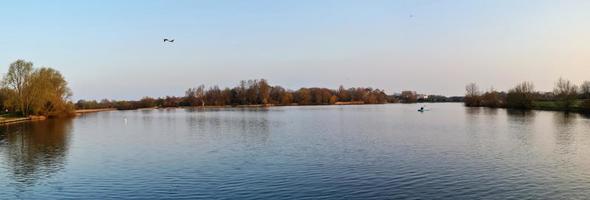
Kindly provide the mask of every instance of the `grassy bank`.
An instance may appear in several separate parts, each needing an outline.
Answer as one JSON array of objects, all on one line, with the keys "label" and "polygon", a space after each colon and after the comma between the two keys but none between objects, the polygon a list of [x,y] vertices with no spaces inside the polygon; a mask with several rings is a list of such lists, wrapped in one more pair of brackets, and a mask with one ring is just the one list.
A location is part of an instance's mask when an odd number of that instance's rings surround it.
[{"label": "grassy bank", "polygon": [[563,107],[564,103],[560,101],[533,101],[532,108],[532,109],[537,110],[559,111],[582,112],[589,112],[590,110],[585,104],[584,100],[578,100],[574,103],[573,103],[571,107],[567,108]]}]

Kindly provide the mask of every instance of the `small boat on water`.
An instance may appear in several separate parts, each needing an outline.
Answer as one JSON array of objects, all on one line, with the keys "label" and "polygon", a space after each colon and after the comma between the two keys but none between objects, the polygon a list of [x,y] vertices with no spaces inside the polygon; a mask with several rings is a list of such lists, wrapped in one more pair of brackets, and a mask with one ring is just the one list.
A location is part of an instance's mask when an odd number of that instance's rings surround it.
[{"label": "small boat on water", "polygon": [[421,112],[422,112],[429,111],[423,107],[422,107],[416,111]]}]

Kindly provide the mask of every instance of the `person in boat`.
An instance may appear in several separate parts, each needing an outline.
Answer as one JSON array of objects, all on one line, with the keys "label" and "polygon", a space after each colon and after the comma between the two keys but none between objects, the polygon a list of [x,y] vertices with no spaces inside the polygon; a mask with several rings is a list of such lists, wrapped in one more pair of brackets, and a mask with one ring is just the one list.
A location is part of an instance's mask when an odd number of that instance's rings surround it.
[{"label": "person in boat", "polygon": [[422,107],[418,110],[420,111],[424,111],[424,107]]}]

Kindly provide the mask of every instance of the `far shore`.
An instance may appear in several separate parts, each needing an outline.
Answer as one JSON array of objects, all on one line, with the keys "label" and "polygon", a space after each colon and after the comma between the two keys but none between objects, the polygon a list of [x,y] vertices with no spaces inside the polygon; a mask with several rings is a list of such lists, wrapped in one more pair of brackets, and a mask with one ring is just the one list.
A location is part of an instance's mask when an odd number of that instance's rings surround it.
[{"label": "far shore", "polygon": [[[144,110],[167,109],[198,109],[203,108],[207,109],[214,108],[254,108],[275,107],[298,106],[303,106],[295,104],[287,105],[260,104],[253,105],[241,105],[233,106],[229,105],[223,106],[189,106],[167,107],[153,107],[133,109],[128,110]],[[0,125],[7,125],[27,122],[36,121],[40,121],[48,119],[44,116],[35,116],[23,117],[7,115],[0,115]],[[566,111],[559,108],[555,106],[555,102],[539,102],[537,100],[534,104],[535,106],[530,110],[552,111],[564,112],[584,113],[588,113],[576,108]],[[86,114],[101,112],[112,111],[126,111],[113,108],[105,108],[101,109],[81,109],[75,110],[75,115],[78,116]],[[342,106],[359,105],[375,105],[373,104],[366,104],[359,102],[337,102],[334,104],[325,104],[328,105],[338,105]],[[416,102],[416,104],[423,103],[456,103],[454,102]],[[504,107],[496,107],[496,109],[501,109]],[[320,105],[308,105],[311,106],[322,106]],[[503,109],[509,109],[508,107]],[[385,103],[388,104],[393,104],[391,103]]]},{"label": "far shore", "polygon": [[76,115],[91,113],[101,112],[108,111],[113,111],[117,109],[114,108],[105,108],[101,109],[79,109],[75,111]]},{"label": "far shore", "polygon": [[[337,105],[335,106],[342,105],[381,105],[379,104],[366,104],[361,101],[357,101],[353,102],[337,102],[333,104],[319,104],[301,105],[294,103],[286,105],[276,104],[262,104],[240,105],[232,105],[216,106],[212,105],[198,106],[184,106],[162,107],[152,107],[132,109],[119,109],[113,108],[110,110],[122,110],[120,111],[129,110],[142,110],[165,109],[172,109],[179,108],[184,109],[215,108],[258,108],[275,107],[279,107],[302,106],[332,106]],[[390,103],[382,103],[385,104],[392,104]],[[99,110],[101,109],[96,109]]]}]

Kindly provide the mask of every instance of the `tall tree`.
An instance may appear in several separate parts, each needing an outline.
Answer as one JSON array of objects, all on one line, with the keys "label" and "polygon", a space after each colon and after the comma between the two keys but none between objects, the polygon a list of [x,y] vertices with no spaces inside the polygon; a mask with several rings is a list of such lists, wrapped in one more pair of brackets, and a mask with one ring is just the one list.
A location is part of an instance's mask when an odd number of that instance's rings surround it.
[{"label": "tall tree", "polygon": [[269,102],[269,100],[271,88],[267,81],[265,79],[261,79],[258,83],[259,90],[260,103],[264,104],[268,104]]},{"label": "tall tree", "polygon": [[464,102],[466,106],[478,106],[480,105],[481,97],[481,93],[476,83],[470,83],[464,88],[466,89],[465,100]]},{"label": "tall tree", "polygon": [[22,60],[18,60],[10,64],[8,72],[3,82],[5,86],[14,91],[15,95],[9,100],[23,116],[29,114],[30,110],[30,101],[31,99],[26,96],[27,90],[29,85],[29,81],[31,74],[33,70],[33,63]]},{"label": "tall tree", "polygon": [[195,88],[189,88],[186,92],[186,98],[189,103],[189,105],[194,106],[205,106],[205,86],[203,85],[201,85]]}]

